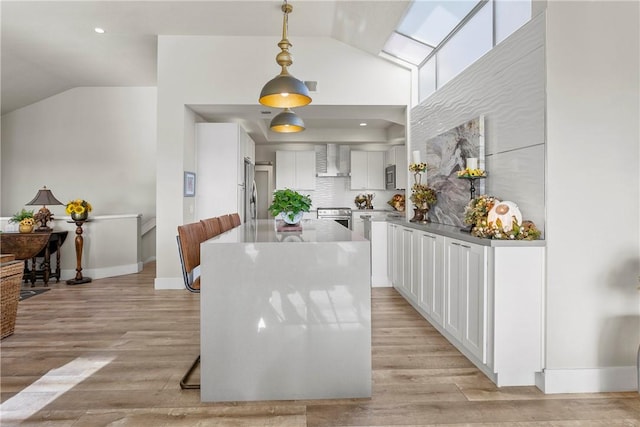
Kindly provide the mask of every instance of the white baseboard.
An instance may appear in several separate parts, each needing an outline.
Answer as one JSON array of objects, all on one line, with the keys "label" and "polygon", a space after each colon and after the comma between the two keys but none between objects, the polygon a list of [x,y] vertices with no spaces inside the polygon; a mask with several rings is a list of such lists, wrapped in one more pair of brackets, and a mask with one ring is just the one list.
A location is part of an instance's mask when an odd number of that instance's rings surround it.
[{"label": "white baseboard", "polygon": [[634,391],[638,390],[638,380],[636,366],[625,366],[623,367],[612,367],[584,369],[546,369],[542,374],[538,375],[536,385],[546,394],[569,393],[621,392],[624,391]]},{"label": "white baseboard", "polygon": [[372,276],[371,283],[372,283],[372,287],[392,287],[392,285],[387,276]]},{"label": "white baseboard", "polygon": [[155,278],[154,289],[158,290],[163,289],[161,290],[170,289],[185,289],[184,281],[182,277],[171,277],[167,278]]},{"label": "white baseboard", "polygon": [[[143,265],[142,261],[134,264],[123,265],[101,268],[83,268],[82,273],[83,277],[89,277],[93,279],[97,279],[120,276],[130,274],[134,274],[142,271]],[[61,272],[61,277],[67,278],[63,280],[71,279],[75,277],[76,273],[75,269],[63,269]]]}]

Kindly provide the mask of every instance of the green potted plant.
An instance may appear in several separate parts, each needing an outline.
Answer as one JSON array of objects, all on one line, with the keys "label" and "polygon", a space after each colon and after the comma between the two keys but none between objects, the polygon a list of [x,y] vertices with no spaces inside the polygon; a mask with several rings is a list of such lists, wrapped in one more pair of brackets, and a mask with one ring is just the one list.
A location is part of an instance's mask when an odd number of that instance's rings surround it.
[{"label": "green potted plant", "polygon": [[279,217],[287,223],[290,224],[297,224],[301,219],[303,215],[303,212],[309,212],[312,203],[310,197],[302,194],[290,189],[285,189],[283,190],[276,190],[273,194],[273,200],[268,209],[271,214],[275,217]]},{"label": "green potted plant", "polygon": [[35,222],[33,210],[28,211],[23,208],[21,211],[17,212],[9,219],[9,223],[19,223],[19,232],[24,233],[28,233],[32,232],[35,224]]}]

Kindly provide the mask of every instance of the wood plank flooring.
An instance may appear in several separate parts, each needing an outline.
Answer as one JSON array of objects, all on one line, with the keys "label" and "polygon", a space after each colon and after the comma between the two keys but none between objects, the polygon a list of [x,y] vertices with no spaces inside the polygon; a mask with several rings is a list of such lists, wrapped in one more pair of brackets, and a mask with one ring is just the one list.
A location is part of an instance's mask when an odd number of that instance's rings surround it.
[{"label": "wood plank flooring", "polygon": [[200,403],[198,390],[180,390],[179,381],[199,352],[199,296],[183,290],[153,290],[155,266],[149,263],[140,274],[99,280],[83,285],[52,284],[53,290],[20,302],[15,334],[1,341],[1,391],[0,426],[154,426],[435,426],[640,426],[640,397],[636,392],[624,393],[545,395],[534,387],[496,387],[433,328],[393,289],[374,289],[372,294],[373,394],[371,399],[234,403]]}]

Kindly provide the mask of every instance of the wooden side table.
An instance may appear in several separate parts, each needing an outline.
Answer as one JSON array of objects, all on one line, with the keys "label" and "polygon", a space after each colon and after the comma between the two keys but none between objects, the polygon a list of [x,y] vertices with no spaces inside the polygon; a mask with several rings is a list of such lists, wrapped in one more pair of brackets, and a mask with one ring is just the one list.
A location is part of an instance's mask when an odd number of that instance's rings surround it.
[{"label": "wooden side table", "polygon": [[[41,277],[47,287],[50,278],[56,278],[56,282],[60,282],[61,272],[61,252],[60,248],[66,239],[69,231],[52,231],[50,235],[48,243],[43,250],[42,250],[31,259],[31,269],[28,268],[28,260],[24,278],[25,282],[30,281],[33,288],[35,281]],[[39,257],[43,258],[43,263],[41,269],[37,268],[36,262]],[[56,257],[56,265],[55,270],[52,268],[51,257],[54,253]]]},{"label": "wooden side table", "polygon": [[41,232],[25,233],[5,232],[1,234],[0,241],[0,251],[4,254],[13,254],[16,260],[29,260],[45,248],[49,240],[50,233]]},{"label": "wooden side table", "polygon": [[91,282],[93,280],[89,277],[83,277],[82,272],[82,265],[83,239],[83,224],[91,220],[71,220],[67,222],[76,224],[76,230],[75,245],[77,266],[76,269],[76,275],[74,279],[70,279],[65,282],[69,285],[77,285]]}]

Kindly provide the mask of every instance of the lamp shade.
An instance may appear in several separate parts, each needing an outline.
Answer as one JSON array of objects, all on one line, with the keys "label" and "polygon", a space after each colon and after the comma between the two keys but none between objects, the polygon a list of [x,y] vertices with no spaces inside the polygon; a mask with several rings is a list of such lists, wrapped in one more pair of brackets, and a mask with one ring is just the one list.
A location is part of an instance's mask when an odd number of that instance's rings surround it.
[{"label": "lamp shade", "polygon": [[308,105],[312,100],[309,95],[309,91],[306,85],[301,81],[289,74],[286,70],[265,84],[260,94],[259,102],[266,106],[281,108],[293,108]]},{"label": "lamp shade", "polygon": [[63,205],[63,203],[56,199],[52,192],[44,186],[42,189],[38,190],[38,192],[34,199],[25,204],[27,205]]},{"label": "lamp shade", "polygon": [[280,10],[284,11],[282,38],[278,45],[281,50],[276,57],[276,61],[282,68],[280,74],[265,84],[260,94],[259,101],[262,105],[278,108],[291,108],[304,106],[309,104],[312,100],[310,96],[308,87],[301,81],[289,74],[288,67],[292,65],[293,59],[288,49],[292,46],[288,39],[288,16],[294,8],[285,0]]},{"label": "lamp shade", "polygon": [[305,126],[304,122],[301,118],[288,108],[284,108],[286,109],[280,113],[273,118],[270,124],[270,129],[275,132],[284,133],[292,133],[299,132],[305,130]]}]

